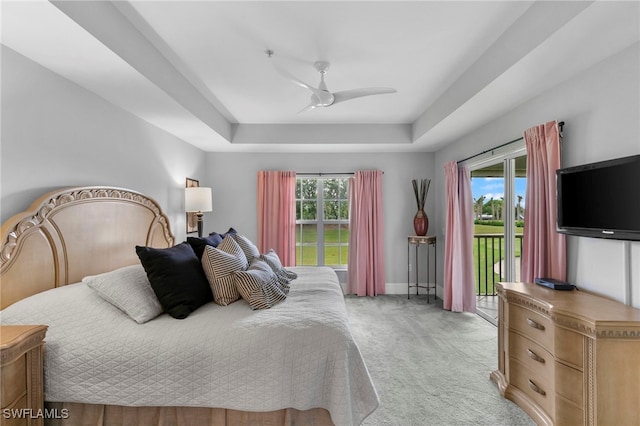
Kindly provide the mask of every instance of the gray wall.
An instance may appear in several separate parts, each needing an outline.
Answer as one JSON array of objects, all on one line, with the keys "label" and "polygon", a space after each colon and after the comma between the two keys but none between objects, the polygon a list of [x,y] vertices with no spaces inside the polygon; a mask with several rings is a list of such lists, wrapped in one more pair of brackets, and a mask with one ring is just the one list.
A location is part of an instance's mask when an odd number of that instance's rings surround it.
[{"label": "gray wall", "polygon": [[117,186],[135,190],[153,197],[166,211],[170,219],[172,230],[180,242],[185,236],[184,191],[185,177],[201,179],[205,158],[202,151],[116,107],[92,93],[46,69],[2,45],[2,86],[1,205],[1,217],[2,223],[13,215],[27,209],[32,201],[46,192],[63,187],[95,185]]},{"label": "gray wall", "polygon": [[[519,107],[434,154],[258,154],[206,153],[142,121],[71,82],[56,75],[7,48],[2,46],[2,138],[0,166],[1,198],[1,222],[27,208],[31,201],[47,191],[61,187],[85,185],[109,185],[130,188],[153,196],[167,212],[178,241],[184,238],[183,188],[185,177],[192,177],[214,188],[214,211],[206,215],[205,224],[208,231],[235,226],[252,239],[256,237],[256,171],[263,169],[287,169],[302,172],[347,172],[359,169],[380,169],[384,171],[386,270],[388,288],[402,290],[406,282],[406,236],[412,233],[412,218],[415,211],[410,179],[425,177],[433,179],[427,203],[431,233],[439,237],[438,267],[440,284],[442,279],[445,204],[443,166],[447,161],[460,159],[520,136],[524,129],[554,119],[566,121],[562,163],[567,166],[640,153],[639,45],[637,44],[542,95],[524,103]],[[569,280],[583,287],[621,300],[630,299],[633,305],[640,307],[640,244],[575,237],[568,237]]]},{"label": "gray wall", "polygon": [[[410,179],[428,178],[433,180],[434,174],[433,164],[434,155],[430,153],[352,153],[330,154],[323,153],[307,154],[208,153],[206,158],[207,180],[213,189],[213,211],[205,216],[206,231],[224,231],[231,225],[251,239],[257,239],[257,171],[262,170],[289,170],[301,173],[333,173],[378,169],[384,172],[383,183],[386,271],[387,289],[391,292],[405,292],[407,279],[407,236],[413,235],[413,218],[416,212],[415,200]],[[435,215],[436,208],[431,189],[427,198],[426,209],[428,216]]]},{"label": "gray wall", "polygon": [[[185,238],[183,190],[185,177],[199,179],[202,185],[213,187],[214,212],[205,214],[205,231],[224,230],[230,226],[236,227],[251,238],[257,238],[256,193],[256,171],[261,170],[294,170],[298,172],[350,172],[361,169],[383,169],[386,236],[386,278],[391,291],[406,291],[406,236],[413,233],[412,222],[415,206],[410,180],[414,178],[433,178],[433,153],[408,154],[387,153],[365,154],[262,154],[206,153],[141,120],[90,92],[3,46],[2,51],[2,80],[1,213],[2,222],[27,208],[32,201],[47,191],[70,186],[105,185],[129,188],[149,195],[158,201],[168,214],[177,242]],[[427,201],[427,212],[431,217],[436,212],[431,192]]]},{"label": "gray wall", "polygon": [[[503,116],[436,153],[435,163],[436,181],[434,196],[437,207],[436,218],[439,236],[444,240],[444,164],[449,161],[461,159],[521,136],[525,129],[552,120],[565,121],[562,149],[562,166],[570,166],[640,153],[640,44],[636,44],[600,63],[578,76],[521,105]],[[572,236],[568,238],[568,280],[578,286],[640,307],[640,244]]]}]

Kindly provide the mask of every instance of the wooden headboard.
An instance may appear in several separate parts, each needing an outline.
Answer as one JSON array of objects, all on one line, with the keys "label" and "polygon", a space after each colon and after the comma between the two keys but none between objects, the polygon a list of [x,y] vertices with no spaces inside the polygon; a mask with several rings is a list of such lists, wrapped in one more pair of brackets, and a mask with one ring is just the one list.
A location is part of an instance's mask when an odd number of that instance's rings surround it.
[{"label": "wooden headboard", "polygon": [[134,245],[142,245],[161,248],[173,246],[174,242],[168,219],[156,201],[142,194],[128,189],[109,187],[77,187],[50,192],[37,199],[27,210],[12,217],[3,224],[1,229],[0,264],[0,310],[25,297],[53,288],[80,281],[83,277],[104,272],[139,262]]}]

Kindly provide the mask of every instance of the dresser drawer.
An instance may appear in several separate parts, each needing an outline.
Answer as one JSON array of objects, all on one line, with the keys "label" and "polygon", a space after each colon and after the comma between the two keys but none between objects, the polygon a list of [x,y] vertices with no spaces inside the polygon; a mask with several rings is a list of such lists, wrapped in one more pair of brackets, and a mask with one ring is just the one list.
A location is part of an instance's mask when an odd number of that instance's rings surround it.
[{"label": "dresser drawer", "polygon": [[519,389],[523,392],[540,407],[552,418],[554,417],[555,396],[553,386],[549,383],[538,376],[524,365],[515,359],[511,357],[510,383]]},{"label": "dresser drawer", "polygon": [[555,379],[555,388],[556,394],[561,396],[579,406],[583,406],[584,394],[584,377],[582,371],[573,368],[556,362],[555,369],[556,376]]},{"label": "dresser drawer", "polygon": [[557,394],[555,404],[557,408],[555,421],[557,425],[584,425],[585,423],[584,411],[581,407],[576,405],[562,397]]},{"label": "dresser drawer", "polygon": [[0,381],[0,407],[7,407],[14,403],[21,397],[26,395],[27,389],[26,356],[24,354],[11,363],[3,365],[0,371],[1,380]]},{"label": "dresser drawer", "polygon": [[538,377],[544,381],[550,383],[554,383],[554,369],[555,363],[551,354],[544,348],[528,338],[514,332],[510,332],[509,337],[509,352],[510,356],[518,361],[529,369]]},{"label": "dresser drawer", "polygon": [[509,305],[509,328],[520,333],[541,345],[548,351],[553,353],[553,329],[551,320],[543,315],[523,307],[515,305]]},{"label": "dresser drawer", "polygon": [[556,358],[579,369],[583,370],[584,350],[584,337],[577,333],[560,327],[554,328],[554,346]]}]

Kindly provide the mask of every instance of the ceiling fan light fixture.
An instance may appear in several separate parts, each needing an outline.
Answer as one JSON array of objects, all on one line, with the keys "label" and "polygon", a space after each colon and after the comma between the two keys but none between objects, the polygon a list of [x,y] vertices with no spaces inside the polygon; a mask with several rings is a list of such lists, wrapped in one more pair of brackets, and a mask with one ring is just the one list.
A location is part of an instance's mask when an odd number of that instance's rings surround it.
[{"label": "ceiling fan light fixture", "polygon": [[[330,66],[330,62],[326,61],[316,61],[313,66],[320,74],[320,81],[317,88],[310,85],[298,79],[275,64],[274,65],[275,69],[286,78],[296,84],[311,91],[312,92],[310,104],[299,112],[305,112],[318,107],[329,107],[335,104],[360,97],[383,94],[396,93],[396,89],[384,87],[375,87],[354,89],[330,93],[326,85],[324,77]],[[273,50],[267,48],[265,52],[270,59],[274,54]]]}]

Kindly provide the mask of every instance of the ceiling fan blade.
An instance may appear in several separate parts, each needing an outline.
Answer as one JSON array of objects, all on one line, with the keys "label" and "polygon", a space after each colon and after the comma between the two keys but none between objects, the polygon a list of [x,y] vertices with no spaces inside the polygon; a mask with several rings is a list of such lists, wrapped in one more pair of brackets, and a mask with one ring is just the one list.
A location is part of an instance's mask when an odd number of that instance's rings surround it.
[{"label": "ceiling fan blade", "polygon": [[315,104],[311,103],[297,113],[300,114],[307,112],[316,108],[318,106]]},{"label": "ceiling fan blade", "polygon": [[320,90],[302,81],[291,74],[287,71],[274,64],[274,68],[283,76],[294,83],[300,86],[309,90],[316,95],[320,96],[321,92]]},{"label": "ceiling fan blade", "polygon": [[334,97],[334,104],[337,103],[356,98],[361,97],[373,95],[393,93],[397,93],[397,90],[392,88],[376,87],[370,88],[364,88],[341,91],[333,93]]}]

